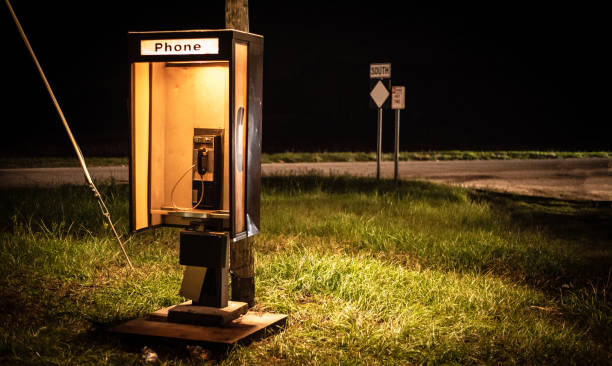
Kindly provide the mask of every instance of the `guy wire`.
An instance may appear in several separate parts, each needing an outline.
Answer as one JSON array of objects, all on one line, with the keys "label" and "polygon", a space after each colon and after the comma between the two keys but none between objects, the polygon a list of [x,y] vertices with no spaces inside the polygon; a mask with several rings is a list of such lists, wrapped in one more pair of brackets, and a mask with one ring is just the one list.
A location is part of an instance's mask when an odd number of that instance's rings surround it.
[{"label": "guy wire", "polygon": [[22,38],[36,66],[50,96],[57,111],[74,149],[88,184],[94,195],[98,201],[102,214],[107,220],[112,230],[131,269],[134,269],[129,257],[119,236],[111,219],[110,214],[99,192],[93,182],[87,167],[82,153],[70,129],[65,117],[55,96],[48,81],[36,56],[20,23],[9,1],[10,0],[5,0],[10,12]]}]

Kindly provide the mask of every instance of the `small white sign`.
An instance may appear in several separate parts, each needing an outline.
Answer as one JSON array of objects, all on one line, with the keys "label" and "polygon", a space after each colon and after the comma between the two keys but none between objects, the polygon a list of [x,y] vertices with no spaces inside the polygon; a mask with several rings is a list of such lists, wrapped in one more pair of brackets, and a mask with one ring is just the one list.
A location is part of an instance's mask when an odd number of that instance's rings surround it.
[{"label": "small white sign", "polygon": [[370,78],[374,78],[381,79],[391,78],[391,63],[372,63],[374,64],[370,64]]},{"label": "small white sign", "polygon": [[391,102],[392,106],[391,105],[392,109],[405,109],[405,87],[403,86],[392,86],[392,98]]},{"label": "small white sign", "polygon": [[370,93],[370,95],[372,99],[377,106],[378,108],[382,108],[383,105],[389,96],[390,94],[386,87],[384,85],[382,81],[378,81],[375,86]]},{"label": "small white sign", "polygon": [[150,40],[141,40],[141,55],[149,56],[152,55],[191,55],[214,54],[218,54],[219,50],[219,42],[218,38],[191,38],[189,39],[172,39]]}]

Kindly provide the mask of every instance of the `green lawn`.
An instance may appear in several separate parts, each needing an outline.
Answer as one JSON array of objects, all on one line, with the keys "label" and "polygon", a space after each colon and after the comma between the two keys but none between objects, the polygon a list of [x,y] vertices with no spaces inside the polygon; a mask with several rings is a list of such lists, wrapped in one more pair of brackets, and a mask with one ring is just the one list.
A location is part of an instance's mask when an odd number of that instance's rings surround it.
[{"label": "green lawn", "polygon": [[[361,178],[267,177],[262,180],[262,233],[256,237],[256,309],[289,314],[285,330],[252,344],[212,355],[211,363],[234,364],[453,364],[612,364],[612,316],[610,279],[612,267],[612,208],[591,204],[483,193],[422,182],[399,182]],[[124,233],[136,271],[131,273],[97,210],[97,204],[85,187],[64,187],[49,189],[14,189],[1,191],[0,278],[0,364],[138,364],[143,343],[125,343],[106,332],[110,326],[184,300],[177,295],[182,274],[178,259],[178,230],[166,229],[127,235],[127,185],[100,186],[119,229]],[[197,364],[183,345],[152,344],[164,364]]]}]

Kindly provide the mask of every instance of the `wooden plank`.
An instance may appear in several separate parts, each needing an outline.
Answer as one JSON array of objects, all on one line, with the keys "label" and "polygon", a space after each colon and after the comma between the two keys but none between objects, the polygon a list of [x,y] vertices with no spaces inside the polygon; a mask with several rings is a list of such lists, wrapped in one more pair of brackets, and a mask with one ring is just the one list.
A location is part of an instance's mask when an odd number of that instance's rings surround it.
[{"label": "wooden plank", "polygon": [[250,311],[242,317],[223,327],[217,326],[205,326],[148,320],[141,318],[135,319],[119,325],[109,330],[115,333],[183,340],[226,345],[231,345],[237,342],[246,340],[260,334],[264,329],[276,326],[281,326],[286,322],[287,315],[281,314],[275,314],[264,312],[256,312]]},{"label": "wooden plank", "polygon": [[248,304],[244,302],[239,302],[229,301],[228,306],[223,308],[219,308],[195,305],[178,305],[168,310],[168,322],[202,325],[224,325],[229,323],[248,312]]},{"label": "wooden plank", "polygon": [[174,305],[160,309],[148,315],[148,320],[157,321],[166,321],[167,319],[169,310],[177,306],[184,305],[190,305],[192,304],[192,300],[188,300],[178,305]]}]

